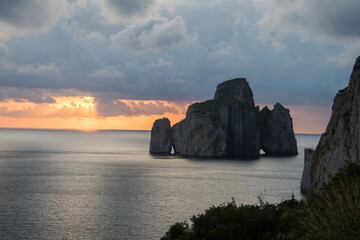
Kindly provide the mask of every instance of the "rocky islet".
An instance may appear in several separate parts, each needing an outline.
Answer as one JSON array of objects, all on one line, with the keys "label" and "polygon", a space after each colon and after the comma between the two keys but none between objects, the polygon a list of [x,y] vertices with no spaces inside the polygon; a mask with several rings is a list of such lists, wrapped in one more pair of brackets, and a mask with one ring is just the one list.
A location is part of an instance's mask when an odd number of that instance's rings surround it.
[{"label": "rocky islet", "polygon": [[[213,100],[193,104],[188,108],[185,119],[174,125],[171,129],[171,138],[168,134],[169,124],[163,124],[166,130],[162,129],[159,120],[155,121],[151,132],[150,153],[170,153],[169,145],[174,147],[174,153],[185,156],[257,158],[260,154],[260,151],[263,147],[264,152],[271,155],[294,155],[298,154],[296,141],[293,129],[292,119],[290,115],[290,111],[277,102],[272,111],[266,108],[259,112],[259,107],[255,107],[252,91],[249,84],[245,78],[237,78],[218,84]],[[155,145],[160,143],[160,147]]]}]

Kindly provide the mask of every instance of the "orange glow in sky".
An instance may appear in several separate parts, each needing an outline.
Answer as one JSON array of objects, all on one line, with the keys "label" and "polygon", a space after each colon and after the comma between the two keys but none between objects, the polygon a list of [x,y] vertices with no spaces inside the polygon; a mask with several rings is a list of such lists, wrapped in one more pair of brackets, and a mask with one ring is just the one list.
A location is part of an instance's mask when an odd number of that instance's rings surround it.
[{"label": "orange glow in sky", "polygon": [[[54,103],[34,103],[26,101],[16,102],[13,100],[7,100],[0,103],[0,127],[5,128],[36,128],[59,129],[77,129],[81,130],[104,129],[139,130],[150,130],[154,121],[159,118],[168,117],[172,125],[180,121],[185,117],[186,109],[191,102],[173,102],[153,100],[136,100],[120,99],[110,104],[119,105],[126,110],[124,114],[119,113],[101,116],[95,98],[89,96],[65,97],[53,97]],[[324,132],[331,113],[331,108],[322,106],[310,106],[295,105],[291,106],[284,106],[290,109],[294,125],[294,129],[296,133],[320,133]],[[259,104],[262,108],[265,105]]]},{"label": "orange glow in sky", "polygon": [[[177,104],[172,102],[149,100],[144,101],[120,99],[116,102],[125,104],[130,109],[136,113],[133,115],[124,115],[103,117],[98,114],[98,109],[93,97],[86,96],[80,97],[54,97],[55,103],[40,103],[38,104],[26,101],[18,102],[11,100],[0,102],[0,127],[5,128],[36,128],[59,129],[78,129],[82,130],[101,129],[143,130],[150,130],[154,121],[159,118],[168,117],[172,124],[178,122],[184,118],[187,107],[190,103],[185,103]],[[156,106],[165,108],[169,111],[162,114],[151,114],[147,109],[153,110]]]}]

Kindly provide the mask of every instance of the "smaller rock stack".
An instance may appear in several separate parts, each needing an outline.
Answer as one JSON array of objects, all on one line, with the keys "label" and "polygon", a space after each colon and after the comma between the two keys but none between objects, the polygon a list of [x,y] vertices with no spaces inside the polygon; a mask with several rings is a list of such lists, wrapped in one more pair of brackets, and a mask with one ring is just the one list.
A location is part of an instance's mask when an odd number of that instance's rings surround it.
[{"label": "smaller rock stack", "polygon": [[169,154],[171,151],[171,139],[172,135],[171,132],[171,128],[169,119],[165,118],[161,119],[159,119],[154,122],[151,132],[150,149],[150,153],[165,153]]},{"label": "smaller rock stack", "polygon": [[260,142],[261,148],[266,154],[271,155],[275,155],[279,154],[284,155],[298,155],[297,143],[293,129],[292,118],[291,118],[289,109],[284,108],[280,103],[276,103],[272,111],[265,107],[260,111],[258,119],[258,125],[260,132]]}]

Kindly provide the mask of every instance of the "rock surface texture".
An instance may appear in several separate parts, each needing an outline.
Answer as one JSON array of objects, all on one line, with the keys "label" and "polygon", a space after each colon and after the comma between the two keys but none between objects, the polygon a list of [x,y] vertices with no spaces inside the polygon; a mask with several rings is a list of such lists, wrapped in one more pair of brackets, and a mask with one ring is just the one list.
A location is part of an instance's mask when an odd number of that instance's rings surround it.
[{"label": "rock surface texture", "polygon": [[173,128],[173,144],[175,152],[181,155],[194,156],[215,156],[244,157],[255,158],[259,156],[260,148],[259,133],[256,124],[256,109],[254,103],[252,91],[246,79],[241,78],[226,81],[218,85],[215,94],[214,99],[199,103],[192,104],[187,110],[186,119],[177,124]]},{"label": "rock surface texture", "polygon": [[293,125],[292,120],[289,109],[284,108],[281,104],[278,103],[274,105],[272,112],[266,106],[261,110],[258,117],[258,125],[260,132],[260,142],[261,148],[266,154],[271,155],[298,155],[297,143],[293,129]]},{"label": "rock surface texture", "polygon": [[164,119],[159,119],[154,122],[151,132],[150,149],[150,153],[170,153],[171,151],[171,143],[172,133],[169,119],[167,118],[162,118]]},{"label": "rock surface texture", "polygon": [[[254,103],[253,94],[248,82],[245,78],[238,78],[226,81],[218,85],[213,99],[203,102],[193,104],[187,109],[186,118],[172,127],[172,134],[171,143],[174,148],[175,154],[187,156],[228,157],[251,158],[256,158],[260,156],[260,134],[258,124],[259,110]],[[277,104],[266,120],[269,126],[269,141],[273,141],[272,152],[279,154],[288,154],[297,152],[296,142],[292,128],[292,122],[288,110]],[[161,131],[156,121],[152,131]],[[157,134],[152,132],[152,135],[159,137],[165,135],[161,133]],[[155,148],[152,144],[150,149]],[[168,139],[164,142],[168,143]]]},{"label": "rock surface texture", "polygon": [[172,131],[172,142],[174,149],[175,154],[186,156],[198,156],[217,157],[221,157],[226,155],[226,134],[222,128],[214,124],[214,122],[210,119],[201,115],[191,114],[190,116],[178,123],[173,126]]},{"label": "rock surface texture", "polygon": [[360,57],[358,57],[354,66],[350,79],[348,87],[342,90],[336,95],[332,109],[332,115],[326,130],[322,135],[318,144],[318,145],[312,155],[310,163],[305,164],[303,178],[302,176],[301,190],[305,193],[318,193],[324,183],[328,182],[329,176],[337,173],[339,169],[344,167],[347,162],[359,162],[360,144]]}]

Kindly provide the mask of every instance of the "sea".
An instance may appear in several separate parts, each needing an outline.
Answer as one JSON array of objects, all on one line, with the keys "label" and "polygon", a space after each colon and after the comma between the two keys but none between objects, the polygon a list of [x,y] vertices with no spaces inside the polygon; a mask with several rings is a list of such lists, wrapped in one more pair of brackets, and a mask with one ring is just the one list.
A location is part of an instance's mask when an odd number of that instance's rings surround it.
[{"label": "sea", "polygon": [[300,192],[300,183],[304,162],[304,148],[316,146],[321,135],[296,135],[300,155],[292,157],[263,157],[253,160],[239,159],[187,158],[170,155],[149,155],[150,131],[89,131],[9,129],[0,129],[0,239],[127,239],[131,240],[160,239],[172,224],[181,221],[189,221],[190,217],[202,213],[210,207],[235,200],[237,204],[259,204],[259,197],[270,203],[277,203],[293,196],[298,199],[304,198]]}]

